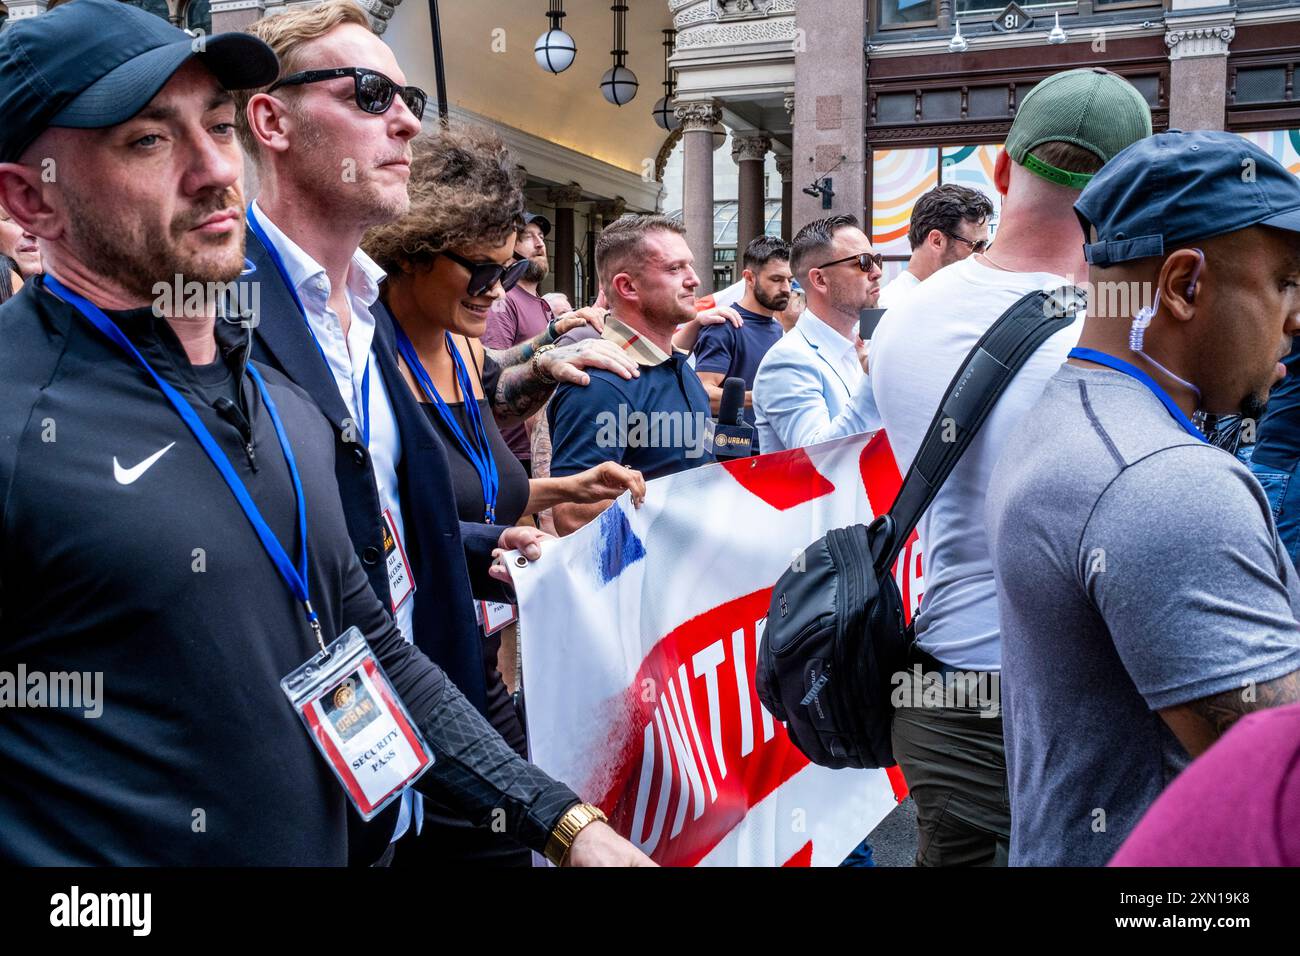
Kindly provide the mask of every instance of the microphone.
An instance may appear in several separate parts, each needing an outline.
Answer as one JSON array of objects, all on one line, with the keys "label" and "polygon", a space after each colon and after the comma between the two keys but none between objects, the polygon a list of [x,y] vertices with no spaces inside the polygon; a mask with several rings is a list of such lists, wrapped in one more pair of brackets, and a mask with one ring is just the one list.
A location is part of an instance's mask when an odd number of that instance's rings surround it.
[{"label": "microphone", "polygon": [[714,430],[714,452],[717,459],[731,459],[749,457],[752,452],[754,429],[743,418],[744,397],[746,389],[744,379],[737,377],[728,377],[724,382],[720,410]]}]

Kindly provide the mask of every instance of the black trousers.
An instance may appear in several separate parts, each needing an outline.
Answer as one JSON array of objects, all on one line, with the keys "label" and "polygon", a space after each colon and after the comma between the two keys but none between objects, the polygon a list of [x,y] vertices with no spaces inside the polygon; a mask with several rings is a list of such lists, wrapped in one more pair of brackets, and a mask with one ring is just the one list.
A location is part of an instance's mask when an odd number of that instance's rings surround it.
[{"label": "black trousers", "polygon": [[[424,804],[424,819],[421,831],[417,836],[414,824],[397,844],[392,866],[400,869],[436,866],[486,867],[532,866],[531,852],[512,839],[501,827],[505,815],[483,827],[477,827],[426,797]],[[487,680],[487,719],[513,749],[523,756],[527,756],[526,736],[520,715],[497,667],[497,657],[501,643],[499,634],[483,638],[485,675]]]}]

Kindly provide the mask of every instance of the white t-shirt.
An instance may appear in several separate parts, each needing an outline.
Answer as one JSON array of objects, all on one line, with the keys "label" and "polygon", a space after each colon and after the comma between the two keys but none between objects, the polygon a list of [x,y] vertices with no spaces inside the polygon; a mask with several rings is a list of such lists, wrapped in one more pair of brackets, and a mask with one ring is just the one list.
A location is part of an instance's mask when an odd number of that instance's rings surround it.
[{"label": "white t-shirt", "polygon": [[905,269],[881,290],[876,307],[883,309],[891,308],[903,299],[909,291],[919,286],[921,280],[909,271]]},{"label": "white t-shirt", "polygon": [[[1083,325],[1081,314],[1073,324],[1046,341],[1016,376],[918,525],[924,571],[924,599],[916,622],[919,645],[942,662],[961,669],[998,670],[1001,664],[997,595],[985,523],[985,496],[992,470],[1007,439],[1021,417],[1035,405],[1045,385],[1077,343]],[[880,415],[901,472],[905,475],[952,378],[980,336],[1025,293],[1068,285],[1066,278],[1046,273],[1012,273],[984,266],[974,255],[933,274],[884,314],[871,343],[871,381]]]}]

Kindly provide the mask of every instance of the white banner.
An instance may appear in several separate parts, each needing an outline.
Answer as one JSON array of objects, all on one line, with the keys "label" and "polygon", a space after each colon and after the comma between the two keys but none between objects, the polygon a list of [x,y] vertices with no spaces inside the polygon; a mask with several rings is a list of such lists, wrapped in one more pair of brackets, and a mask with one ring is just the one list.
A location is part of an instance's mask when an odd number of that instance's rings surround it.
[{"label": "white banner", "polygon": [[[899,800],[906,790],[898,771],[833,771],[810,764],[758,700],[752,675],[773,585],[805,547],[831,528],[870,522],[896,495],[900,478],[883,432],[696,469],[650,482],[644,506],[636,510],[627,495],[582,530],[546,547],[543,559],[522,569],[512,566],[519,598],[529,734],[533,761],[605,811],[615,827],[662,865],[838,865]],[[895,569],[906,605],[915,606],[923,589],[915,534]]]}]

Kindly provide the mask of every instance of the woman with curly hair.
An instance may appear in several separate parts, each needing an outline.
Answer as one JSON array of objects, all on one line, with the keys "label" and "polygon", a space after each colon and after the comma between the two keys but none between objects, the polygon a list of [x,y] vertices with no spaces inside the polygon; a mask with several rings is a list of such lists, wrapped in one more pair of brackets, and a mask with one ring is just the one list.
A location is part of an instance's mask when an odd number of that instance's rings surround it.
[{"label": "woman with curly hair", "polygon": [[[646,487],[641,474],[611,461],[571,477],[531,479],[500,434],[498,425],[520,421],[540,408],[557,383],[546,372],[557,364],[547,360],[553,339],[584,320],[577,315],[561,317],[535,339],[503,352],[485,349],[479,340],[486,329],[489,310],[521,276],[529,261],[514,257],[516,234],[523,221],[524,200],[517,170],[503,142],[491,131],[472,127],[443,131],[413,142],[409,214],[395,222],[370,230],[362,247],[386,272],[377,319],[392,321],[401,371],[447,453],[459,517],[464,521],[510,525],[562,502],[592,503],[612,499],[629,489],[639,504]],[[463,864],[528,865],[530,857],[500,834],[469,828],[431,809],[422,836],[396,856],[396,865]],[[490,722],[522,755],[527,747],[523,728],[496,664],[501,639],[495,634],[483,640]],[[564,349],[608,354],[625,378],[638,374],[634,363],[610,342],[591,340]],[[589,380],[585,372],[575,372],[580,385]]]},{"label": "woman with curly hair", "polygon": [[[520,277],[529,263],[514,256],[517,231],[523,220],[524,200],[516,168],[503,142],[491,131],[470,127],[422,138],[413,145],[410,213],[398,221],[369,231],[362,246],[388,274],[380,296],[395,321],[402,371],[448,450],[461,519],[509,525],[561,502],[594,502],[612,499],[630,487],[638,498],[645,492],[640,474],[611,462],[569,478],[531,480],[500,437],[498,425],[517,422],[541,405],[555,386],[536,360],[555,338],[584,321],[580,315],[565,316],[533,340],[503,352],[483,348],[479,340],[485,330],[490,309]],[[498,382],[504,371],[519,364],[519,387],[506,410],[484,397],[499,394]],[[570,347],[576,350],[610,351],[627,377],[638,374],[635,364],[610,343],[595,340]]]}]

